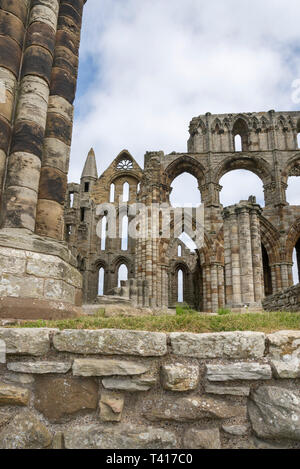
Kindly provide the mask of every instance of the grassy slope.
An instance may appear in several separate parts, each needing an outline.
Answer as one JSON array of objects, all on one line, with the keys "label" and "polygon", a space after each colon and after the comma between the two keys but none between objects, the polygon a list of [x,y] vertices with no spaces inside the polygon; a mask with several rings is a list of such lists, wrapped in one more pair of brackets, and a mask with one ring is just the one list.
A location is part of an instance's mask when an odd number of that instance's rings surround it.
[{"label": "grassy slope", "polygon": [[212,316],[208,315],[195,313],[191,311],[187,311],[178,307],[176,316],[159,316],[121,317],[106,318],[103,312],[99,312],[97,316],[54,321],[40,321],[23,323],[21,327],[51,327],[62,329],[99,329],[106,328],[136,330],[167,332],[172,332],[181,331],[198,333],[209,332],[234,331],[256,331],[271,332],[281,330],[300,330],[300,313],[286,313],[286,312],[247,314],[225,314]]}]

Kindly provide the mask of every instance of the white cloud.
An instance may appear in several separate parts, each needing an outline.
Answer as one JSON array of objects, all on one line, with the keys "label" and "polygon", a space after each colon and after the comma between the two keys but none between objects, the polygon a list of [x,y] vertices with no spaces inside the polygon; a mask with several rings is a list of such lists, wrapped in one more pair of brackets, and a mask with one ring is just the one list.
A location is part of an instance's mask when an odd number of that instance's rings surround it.
[{"label": "white cloud", "polygon": [[[214,113],[270,110],[288,110],[293,108],[291,83],[300,76],[300,64],[296,54],[300,36],[299,25],[300,4],[298,0],[291,0],[287,3],[280,0],[215,0],[211,2],[203,0],[88,0],[85,8],[84,25],[82,34],[81,59],[85,67],[92,61],[94,66],[90,84],[86,93],[78,97],[73,140],[70,180],[79,180],[85,157],[91,145],[95,149],[100,174],[121,150],[126,147],[142,166],[145,150],[186,151],[186,142],[188,138],[188,124],[192,117],[209,111]],[[239,186],[235,185],[236,201],[240,200]]]}]

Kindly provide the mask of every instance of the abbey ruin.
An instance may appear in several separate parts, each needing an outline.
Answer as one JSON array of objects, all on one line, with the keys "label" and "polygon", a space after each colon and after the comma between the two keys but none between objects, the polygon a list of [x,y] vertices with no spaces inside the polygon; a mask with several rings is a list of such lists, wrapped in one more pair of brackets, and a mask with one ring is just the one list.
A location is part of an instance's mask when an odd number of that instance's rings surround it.
[{"label": "abbey ruin", "polygon": [[[269,112],[262,113],[215,115],[208,114],[192,119],[190,126],[190,137],[186,154],[173,153],[165,156],[163,152],[146,152],[144,168],[140,167],[127,150],[122,151],[99,178],[93,149],[89,153],[82,173],[81,184],[68,184],[65,216],[67,240],[83,274],[83,289],[85,303],[93,302],[98,298],[99,270],[104,269],[104,294],[111,294],[118,286],[118,271],[121,265],[125,265],[128,271],[128,283],[123,283],[126,294],[143,307],[173,307],[177,304],[178,272],[183,271],[183,300],[198,311],[213,312],[226,306],[234,310],[246,307],[260,311],[264,298],[293,285],[292,256],[295,245],[300,266],[300,207],[289,205],[286,200],[287,181],[290,176],[299,176],[299,157],[297,136],[300,131],[300,112]],[[125,217],[130,219],[130,204],[142,203],[150,208],[152,204],[170,205],[171,184],[176,177],[185,172],[191,173],[197,179],[205,216],[204,243],[193,252],[179,239],[185,228],[180,217],[176,227],[171,216],[171,235],[169,240],[161,236],[155,239],[145,236],[142,240],[129,238],[123,247],[122,221]],[[265,208],[260,207],[249,191],[249,199],[231,207],[223,207],[220,203],[220,180],[223,175],[235,169],[246,169],[255,173],[264,182]],[[107,236],[103,230],[97,233],[97,228],[103,219],[106,226],[108,222],[104,212],[97,216],[97,205],[113,203],[123,211],[118,217],[117,236],[113,239],[107,238],[104,246],[101,237]],[[242,141],[242,151],[236,151],[235,138],[238,134]],[[157,214],[151,214],[150,225],[162,223]],[[193,222],[187,235],[194,239]],[[129,193],[124,195],[125,185],[129,185]]]},{"label": "abbey ruin", "polygon": [[[76,88],[81,25],[84,0],[0,0],[0,79],[5,85],[5,100],[0,105],[0,186],[1,208],[0,251],[0,317],[51,318],[78,315],[81,304],[99,302],[99,272],[104,280],[103,293],[142,307],[162,309],[175,306],[178,299],[178,276],[180,271],[183,279],[183,300],[196,310],[215,313],[219,308],[261,310],[266,298],[293,286],[292,268],[294,247],[300,264],[300,207],[287,204],[286,193],[289,176],[300,176],[300,153],[297,136],[300,132],[300,112],[269,112],[216,115],[208,114],[191,119],[187,153],[146,152],[143,169],[127,150],[122,151],[99,178],[94,152],[90,151],[85,164],[80,184],[67,184],[73,122],[73,105]],[[136,204],[170,206],[171,185],[175,178],[185,171],[197,178],[204,208],[204,233],[200,246],[195,239],[193,210],[191,214],[188,233],[180,217],[170,217],[170,237],[165,237],[162,229],[163,217],[160,211],[152,213],[150,219],[144,220],[146,229],[138,239],[129,238],[124,244],[124,230],[131,218],[130,206]],[[223,207],[220,202],[220,178],[234,169],[248,169],[263,181],[266,207],[260,207],[249,190],[249,199],[231,207]],[[114,205],[118,214],[117,237],[107,236],[108,217],[105,211],[99,212],[96,207],[105,203]],[[179,238],[183,232],[196,242],[196,249],[192,252]],[[121,266],[127,267],[128,281],[118,282],[118,273]],[[242,149],[235,148],[236,136],[241,137]],[[152,238],[153,227],[158,231],[159,237]]]}]

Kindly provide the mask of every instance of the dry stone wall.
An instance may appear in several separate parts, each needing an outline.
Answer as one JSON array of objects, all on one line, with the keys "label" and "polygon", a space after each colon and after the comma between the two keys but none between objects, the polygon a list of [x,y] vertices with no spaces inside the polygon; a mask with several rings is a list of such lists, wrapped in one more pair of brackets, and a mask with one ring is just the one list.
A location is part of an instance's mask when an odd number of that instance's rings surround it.
[{"label": "dry stone wall", "polygon": [[300,448],[300,331],[282,331],[268,335],[258,332],[236,332],[205,334],[177,333],[170,334],[119,330],[69,330],[21,328],[0,328],[0,340],[5,342],[7,351],[5,363],[0,364],[0,448],[44,448],[67,449],[88,448],[111,449],[144,448],[157,449],[286,448]]},{"label": "dry stone wall", "polygon": [[267,311],[279,311],[300,312],[300,284],[298,284],[274,295],[265,298],[263,302],[264,309]]}]

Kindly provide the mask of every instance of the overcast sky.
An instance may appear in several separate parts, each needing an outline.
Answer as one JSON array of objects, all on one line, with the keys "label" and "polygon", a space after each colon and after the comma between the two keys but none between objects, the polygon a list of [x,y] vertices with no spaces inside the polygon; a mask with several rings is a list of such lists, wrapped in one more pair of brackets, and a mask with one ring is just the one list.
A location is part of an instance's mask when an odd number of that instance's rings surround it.
[{"label": "overcast sky", "polygon": [[[274,109],[278,111],[298,110],[299,106],[292,99],[292,82],[300,76],[300,31],[299,27],[300,9],[300,0],[215,0],[211,1],[201,0],[87,0],[83,23],[78,88],[75,110],[75,120],[69,181],[79,181],[86,154],[91,146],[95,149],[99,173],[103,172],[119,152],[126,147],[142,167],[144,153],[149,150],[162,150],[166,153],[186,151],[189,123],[192,117],[208,112],[219,113],[253,112]],[[226,175],[221,182],[224,187],[221,198],[224,205],[234,203],[254,193],[263,204],[262,185],[256,175],[239,173]],[[194,182],[181,177],[176,196],[175,188],[173,198],[185,196],[183,202],[197,200],[192,190]],[[300,196],[295,185],[290,188],[289,202],[300,203]]]}]

